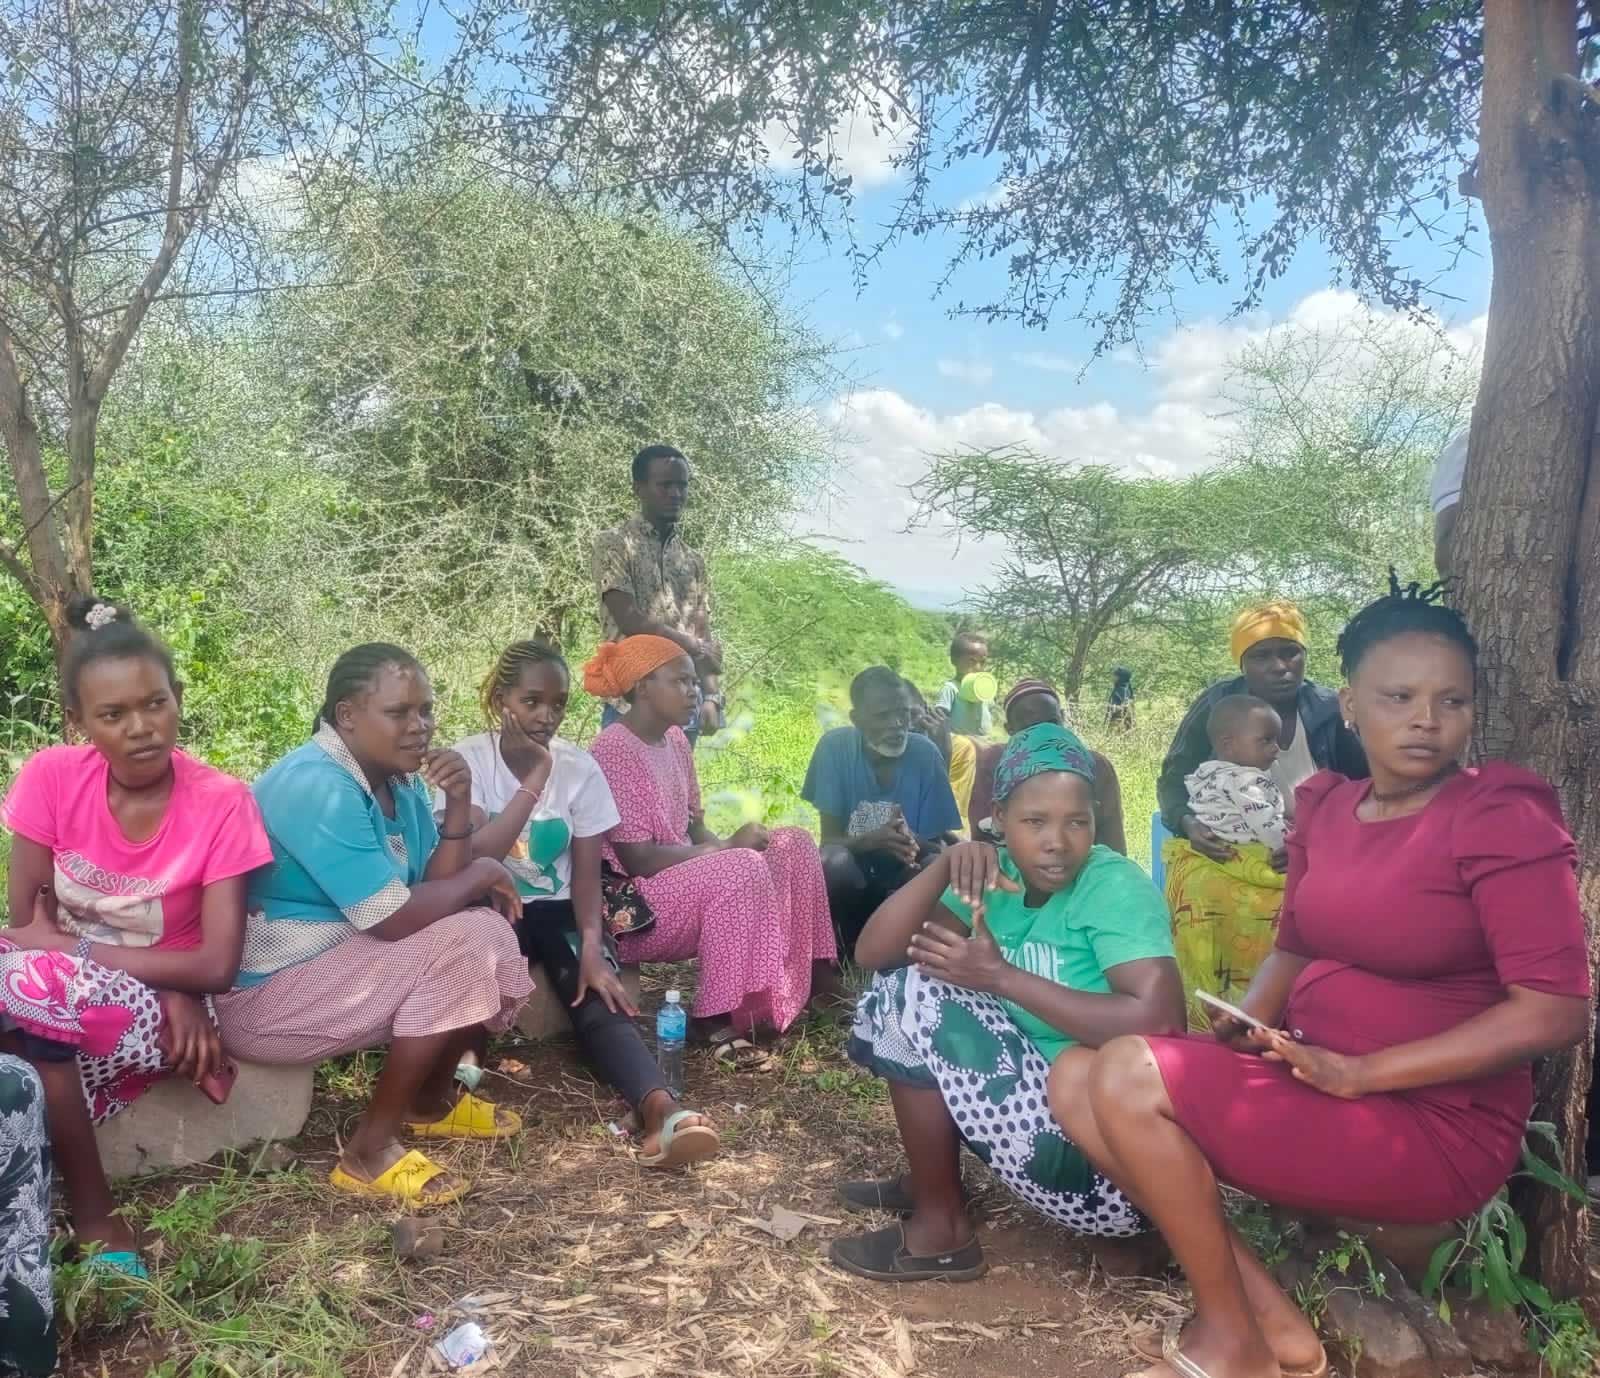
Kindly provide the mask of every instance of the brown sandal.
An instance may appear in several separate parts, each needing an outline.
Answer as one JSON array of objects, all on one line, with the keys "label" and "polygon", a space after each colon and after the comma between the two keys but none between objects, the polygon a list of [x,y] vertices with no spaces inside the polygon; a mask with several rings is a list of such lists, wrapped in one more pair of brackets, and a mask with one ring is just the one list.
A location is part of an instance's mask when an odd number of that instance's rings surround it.
[{"label": "brown sandal", "polygon": [[[1136,1354],[1155,1363],[1168,1362],[1178,1353],[1183,1328],[1192,1316],[1172,1317],[1161,1326],[1154,1326],[1135,1333],[1130,1344]],[[1280,1366],[1281,1378],[1329,1378],[1329,1359],[1324,1349],[1317,1364],[1309,1367],[1295,1367]]]}]

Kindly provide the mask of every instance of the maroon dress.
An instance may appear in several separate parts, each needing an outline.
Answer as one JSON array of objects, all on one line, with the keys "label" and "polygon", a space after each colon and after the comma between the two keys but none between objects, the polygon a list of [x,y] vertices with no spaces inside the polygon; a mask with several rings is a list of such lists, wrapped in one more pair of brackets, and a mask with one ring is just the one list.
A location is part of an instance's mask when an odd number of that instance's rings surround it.
[{"label": "maroon dress", "polygon": [[[1311,960],[1293,986],[1282,1024],[1305,1043],[1357,1056],[1442,1033],[1502,1001],[1509,985],[1586,1000],[1590,995],[1584,928],[1577,896],[1574,849],[1553,790],[1535,774],[1493,762],[1451,778],[1424,809],[1409,817],[1362,823],[1355,811],[1372,786],[1324,771],[1300,786],[1277,948]],[[1219,1179],[1266,1201],[1306,1211],[1394,1223],[1437,1223],[1476,1210],[1514,1170],[1533,1098],[1528,1065],[1466,1081],[1345,1101],[1295,1080],[1285,1065],[1229,1050],[1206,1036],[1149,1039],[1178,1121],[1200,1146]]]}]

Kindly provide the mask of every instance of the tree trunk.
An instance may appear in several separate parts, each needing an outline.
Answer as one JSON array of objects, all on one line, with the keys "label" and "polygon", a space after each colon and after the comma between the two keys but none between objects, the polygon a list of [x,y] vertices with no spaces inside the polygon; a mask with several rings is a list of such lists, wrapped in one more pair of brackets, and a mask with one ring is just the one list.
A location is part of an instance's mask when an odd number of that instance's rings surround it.
[{"label": "tree trunk", "polygon": [[[17,547],[0,543],[0,566],[15,577],[46,618],[58,653],[64,647],[67,633],[66,608],[75,594],[91,587],[87,545],[90,527],[85,524],[83,566],[76,568],[61,540],[59,498],[52,497],[43,458],[42,439],[7,323],[0,317],[0,434],[9,462],[24,532]],[[92,461],[93,431],[91,426],[88,442]]]},{"label": "tree trunk", "polygon": [[1080,694],[1094,637],[1088,620],[1084,622],[1075,636],[1070,656],[1063,668],[1063,702],[1070,704],[1076,702]]},{"label": "tree trunk", "polygon": [[[1600,883],[1600,488],[1600,458],[1595,453],[1600,370],[1600,123],[1580,109],[1569,88],[1577,73],[1576,0],[1486,0],[1485,73],[1477,183],[1490,233],[1493,279],[1482,379],[1473,416],[1458,546],[1462,553],[1460,599],[1482,644],[1478,742],[1485,755],[1520,762],[1548,778],[1559,793],[1581,857],[1580,894],[1588,926],[1591,973],[1596,970]],[[1532,1199],[1533,1246],[1542,1278],[1558,1295],[1577,1295],[1586,1287],[1586,1213],[1582,1204],[1543,1190]],[[1584,1045],[1545,1062],[1539,1072],[1537,1116],[1555,1121],[1563,1141],[1562,1170],[1582,1182],[1586,1099],[1592,1046]]]}]

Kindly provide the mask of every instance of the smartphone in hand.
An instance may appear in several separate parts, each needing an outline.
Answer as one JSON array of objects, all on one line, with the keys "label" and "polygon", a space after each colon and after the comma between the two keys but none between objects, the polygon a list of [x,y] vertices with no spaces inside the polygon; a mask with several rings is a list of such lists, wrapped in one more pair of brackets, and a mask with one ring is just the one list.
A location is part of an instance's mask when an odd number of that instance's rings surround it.
[{"label": "smartphone in hand", "polygon": [[228,1099],[238,1074],[237,1065],[231,1061],[225,1060],[217,1071],[208,1074],[197,1083],[198,1089],[215,1104],[221,1106]]},{"label": "smartphone in hand", "polygon": [[1197,1000],[1213,1011],[1229,1016],[1247,1028],[1270,1032],[1266,1024],[1234,1005],[1206,991],[1198,990],[1195,993]]}]

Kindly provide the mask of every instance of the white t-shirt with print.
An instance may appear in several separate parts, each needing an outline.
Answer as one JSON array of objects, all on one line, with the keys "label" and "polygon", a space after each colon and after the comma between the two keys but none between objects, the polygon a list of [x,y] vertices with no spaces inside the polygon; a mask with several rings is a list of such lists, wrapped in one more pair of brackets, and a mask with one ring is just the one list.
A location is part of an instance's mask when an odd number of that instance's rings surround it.
[{"label": "white t-shirt with print", "polygon": [[[620,816],[604,776],[594,759],[578,746],[558,737],[551,742],[552,771],[520,839],[505,860],[526,900],[557,900],[570,898],[572,838],[602,835],[620,823]],[[506,765],[499,750],[499,733],[485,733],[462,740],[453,747],[468,764],[472,775],[472,803],[492,819],[508,806],[522,783]],[[436,792],[435,809],[442,811],[444,798]]]}]

